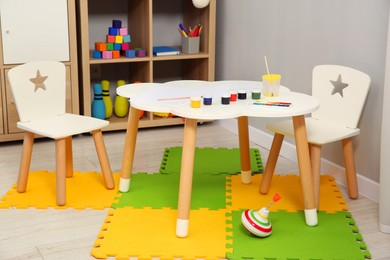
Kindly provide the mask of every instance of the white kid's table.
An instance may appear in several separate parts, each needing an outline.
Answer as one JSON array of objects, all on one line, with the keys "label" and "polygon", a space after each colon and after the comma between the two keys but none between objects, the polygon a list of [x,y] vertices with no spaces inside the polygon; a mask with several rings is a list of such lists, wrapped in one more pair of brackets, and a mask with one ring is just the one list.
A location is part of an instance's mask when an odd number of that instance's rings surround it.
[{"label": "white kid's table", "polygon": [[[313,227],[318,223],[309,152],[304,115],[317,110],[319,106],[319,101],[310,95],[293,92],[282,86],[278,97],[267,99],[269,101],[292,102],[292,107],[277,107],[254,105],[254,100],[251,99],[251,89],[262,89],[262,82],[248,81],[218,81],[214,82],[184,80],[164,83],[144,83],[124,85],[117,89],[117,94],[124,97],[130,98],[130,109],[128,121],[119,190],[126,193],[129,189],[139,122],[139,110],[172,113],[185,119],[178,206],[178,214],[176,226],[176,236],[181,237],[186,237],[188,233],[190,207],[197,124],[198,120],[216,120],[238,118],[239,143],[241,164],[241,182],[246,184],[251,182],[250,154],[248,124],[248,117],[269,117],[273,118],[284,117],[292,117],[294,126],[297,153],[304,203],[306,224]],[[221,105],[221,96],[230,90],[245,90],[247,94],[247,100],[238,100],[227,105]],[[207,106],[202,104],[200,108],[191,108],[190,99],[185,97],[203,96],[207,94],[213,97],[212,105]]]}]

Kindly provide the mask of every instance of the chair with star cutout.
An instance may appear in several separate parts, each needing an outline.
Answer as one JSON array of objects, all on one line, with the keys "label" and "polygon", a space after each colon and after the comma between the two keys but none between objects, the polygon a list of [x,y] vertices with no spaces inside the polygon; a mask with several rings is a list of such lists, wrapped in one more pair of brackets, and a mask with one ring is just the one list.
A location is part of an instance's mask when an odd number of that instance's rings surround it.
[{"label": "chair with star cutout", "polygon": [[51,138],[55,140],[56,166],[56,201],[59,206],[66,205],[66,177],[72,177],[73,173],[72,142],[72,136],[84,133],[92,133],[93,138],[101,168],[104,184],[107,189],[114,189],[114,182],[103,138],[101,129],[109,124],[107,120],[102,120],[90,117],[67,113],[65,112],[66,104],[66,69],[63,63],[55,61],[38,61],[20,65],[9,70],[8,75],[8,81],[11,88],[14,100],[20,120],[17,124],[17,127],[25,131],[18,179],[17,182],[17,191],[22,193],[26,191],[33,146],[35,135]]},{"label": "chair with star cutout", "polygon": [[[371,81],[370,77],[366,74],[360,71],[347,67],[336,65],[318,65],[313,69],[312,78],[312,95],[320,101],[320,108],[305,119],[312,168],[314,191],[318,209],[319,200],[321,147],[326,144],[341,141],[344,159],[349,198],[356,199],[359,195],[355,165],[353,145],[352,139],[360,133],[360,129],[357,127],[368,93]],[[267,125],[267,129],[274,132],[274,137],[260,187],[260,193],[264,194],[268,193],[272,178],[280,151],[284,136],[294,137],[294,132],[292,120],[284,120],[271,123]]]}]

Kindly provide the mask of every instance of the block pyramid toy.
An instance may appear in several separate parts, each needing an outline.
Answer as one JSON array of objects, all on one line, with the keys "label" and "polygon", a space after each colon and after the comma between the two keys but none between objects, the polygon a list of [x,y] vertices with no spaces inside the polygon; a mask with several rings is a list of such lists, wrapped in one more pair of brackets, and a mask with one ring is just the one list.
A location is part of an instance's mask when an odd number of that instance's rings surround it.
[{"label": "block pyramid toy", "polygon": [[108,27],[108,33],[106,36],[106,42],[95,42],[95,48],[93,52],[93,58],[98,59],[117,59],[123,56],[128,58],[141,57],[146,57],[146,51],[141,48],[136,48],[132,49],[130,45],[131,41],[131,37],[128,32],[128,28],[122,26],[122,20],[112,20],[112,27]]}]

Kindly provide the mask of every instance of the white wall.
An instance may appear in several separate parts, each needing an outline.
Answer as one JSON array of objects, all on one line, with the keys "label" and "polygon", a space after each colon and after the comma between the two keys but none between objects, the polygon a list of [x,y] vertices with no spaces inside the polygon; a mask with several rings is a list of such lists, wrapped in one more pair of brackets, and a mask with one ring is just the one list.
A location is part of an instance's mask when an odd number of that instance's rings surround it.
[{"label": "white wall", "polygon": [[[260,80],[262,74],[266,71],[263,58],[266,54],[271,72],[282,73],[282,84],[293,90],[309,94],[311,93],[311,72],[313,67],[318,64],[338,64],[355,68],[364,71],[372,77],[372,84],[365,108],[360,123],[361,133],[354,143],[356,150],[356,164],[358,173],[374,181],[379,182],[380,136],[387,36],[388,22],[390,1],[386,0],[275,0],[271,1],[261,0],[219,0],[217,4],[216,80],[237,79]],[[343,167],[343,158],[339,144],[324,146],[323,157]],[[261,119],[251,119],[249,124],[264,131],[267,120]]]},{"label": "white wall", "polygon": [[382,132],[381,133],[381,152],[380,175],[380,209],[379,211],[380,229],[383,232],[390,233],[390,205],[389,201],[390,195],[390,191],[389,187],[390,183],[390,162],[389,158],[390,152],[390,134],[389,136],[390,128],[390,18],[389,21],[389,27],[387,43],[386,67],[385,70],[385,82],[383,96]]}]

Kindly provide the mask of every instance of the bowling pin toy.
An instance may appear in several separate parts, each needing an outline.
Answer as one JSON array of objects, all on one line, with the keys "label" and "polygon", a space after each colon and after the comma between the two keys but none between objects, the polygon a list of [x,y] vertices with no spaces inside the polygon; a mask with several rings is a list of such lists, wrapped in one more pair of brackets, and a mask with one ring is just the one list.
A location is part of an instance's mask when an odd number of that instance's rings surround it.
[{"label": "bowling pin toy", "polygon": [[110,95],[110,82],[107,80],[103,80],[101,81],[102,89],[102,95],[106,110],[106,114],[105,117],[106,119],[110,118],[113,112],[113,104]]},{"label": "bowling pin toy", "polygon": [[[118,95],[117,94],[114,103],[114,112],[117,117],[125,117],[127,114],[129,110],[129,102],[128,98],[123,97]],[[127,83],[123,80],[118,80],[117,85],[119,87],[126,84]]]},{"label": "bowling pin toy", "polygon": [[102,96],[102,85],[99,83],[95,84],[94,84],[93,88],[94,92],[94,99],[92,103],[92,117],[98,118],[104,120],[106,115],[106,109]]},{"label": "bowling pin toy", "polygon": [[241,219],[242,223],[247,230],[252,234],[258,237],[268,237],[272,232],[272,224],[268,219],[269,213],[269,209],[273,204],[281,199],[280,195],[276,193],[273,198],[272,200],[267,207],[264,207],[259,210],[245,210],[242,214]]}]

